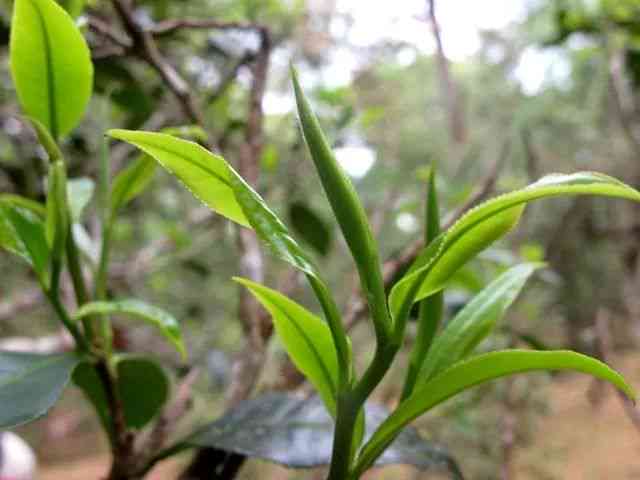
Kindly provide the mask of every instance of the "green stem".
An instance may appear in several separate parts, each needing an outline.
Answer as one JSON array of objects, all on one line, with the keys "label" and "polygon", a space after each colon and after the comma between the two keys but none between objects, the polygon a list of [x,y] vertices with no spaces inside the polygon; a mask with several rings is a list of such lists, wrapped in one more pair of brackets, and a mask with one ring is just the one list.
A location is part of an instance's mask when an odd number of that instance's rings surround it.
[{"label": "green stem", "polygon": [[361,406],[355,397],[349,391],[338,398],[337,407],[336,423],[334,435],[332,455],[330,469],[327,480],[345,480],[349,479],[351,466],[353,459],[353,453],[352,449],[354,432],[358,413]]},{"label": "green stem", "polygon": [[[66,249],[69,272],[72,280],[77,303],[80,306],[88,302],[89,298],[80,262],[78,250],[73,236],[72,229],[70,226],[67,236]],[[82,320],[85,333],[88,339],[93,343],[95,336],[91,319],[87,318]]]},{"label": "green stem", "polygon": [[75,341],[78,349],[82,351],[88,351],[88,345],[86,340],[68,314],[65,308],[60,301],[58,291],[56,290],[47,290],[45,293],[54,310],[65,327],[71,334]]}]

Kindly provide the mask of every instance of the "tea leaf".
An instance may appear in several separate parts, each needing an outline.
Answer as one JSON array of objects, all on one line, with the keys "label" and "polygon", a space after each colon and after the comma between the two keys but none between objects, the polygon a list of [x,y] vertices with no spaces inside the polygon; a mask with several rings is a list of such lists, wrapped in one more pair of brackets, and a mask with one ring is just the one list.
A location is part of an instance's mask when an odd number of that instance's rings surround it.
[{"label": "tea leaf", "polygon": [[50,355],[42,355],[12,352],[0,352],[0,411],[0,429],[10,428],[36,419],[42,416],[55,404],[68,382],[72,372],[81,359],[76,353],[69,353]]},{"label": "tea leaf", "polygon": [[551,174],[522,189],[496,197],[476,207],[467,213],[438,239],[439,251],[435,253],[433,243],[425,248],[405,277],[395,285],[390,295],[390,307],[394,317],[402,320],[413,302],[429,296],[441,289],[446,281],[463,265],[492,243],[506,234],[517,224],[526,203],[543,198],[564,195],[599,195],[640,201],[640,193],[614,178],[596,172],[579,172],[569,175]]},{"label": "tea leaf", "polygon": [[90,317],[94,318],[100,315],[128,315],[138,318],[154,327],[173,345],[183,358],[186,357],[186,352],[179,323],[172,315],[164,310],[136,299],[127,299],[115,301],[100,301],[90,302],[83,305],[74,313],[73,318],[78,319],[86,317]]},{"label": "tea leaf", "polygon": [[233,278],[248,289],[272,316],[275,329],[284,346],[296,367],[305,375],[314,386],[322,398],[331,414],[335,416],[338,375],[338,365],[337,354],[329,327],[321,319],[278,292],[261,285],[242,278]]},{"label": "tea leaf", "polygon": [[14,5],[10,43],[10,63],[12,75],[20,102],[26,114],[43,124],[49,131],[55,140],[66,134],[77,125],[84,113],[92,92],[93,72],[89,49],[83,37],[69,14],[53,0],[15,0]]},{"label": "tea leaf", "polygon": [[362,450],[356,472],[361,473],[369,467],[407,424],[432,408],[464,390],[488,381],[513,374],[539,370],[573,370],[589,374],[595,377],[609,382],[618,388],[630,398],[635,400],[635,394],[623,377],[603,363],[593,358],[571,351],[544,351],[507,350],[483,354],[455,364],[416,389],[410,397],[402,402],[386,421],[382,424]]},{"label": "tea leaf", "polygon": [[497,323],[504,315],[506,311],[516,298],[532,273],[543,265],[529,263],[515,266],[503,273],[487,286],[466,305],[447,325],[443,332],[437,337],[418,374],[419,383],[422,384],[449,366],[469,355],[478,344],[491,333]]},{"label": "tea leaf", "polygon": [[134,162],[126,168],[119,172],[114,179],[110,200],[111,204],[110,208],[113,216],[119,210],[144,191],[151,181],[154,175],[156,168],[156,163],[152,158],[146,155],[142,155]]}]

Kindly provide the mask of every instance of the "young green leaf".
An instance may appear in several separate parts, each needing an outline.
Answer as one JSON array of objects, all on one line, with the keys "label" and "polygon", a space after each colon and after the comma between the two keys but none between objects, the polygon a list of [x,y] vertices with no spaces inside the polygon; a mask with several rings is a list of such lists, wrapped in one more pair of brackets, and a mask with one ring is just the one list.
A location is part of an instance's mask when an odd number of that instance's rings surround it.
[{"label": "young green leaf", "polygon": [[30,211],[6,202],[0,202],[0,246],[22,258],[30,264],[36,273],[42,285],[48,287],[49,279],[48,273],[50,254],[45,231],[45,225],[42,219]]},{"label": "young green leaf", "polygon": [[66,244],[66,239],[69,229],[69,219],[67,199],[67,186],[66,169],[62,159],[50,164],[48,180],[48,189],[46,203],[46,238],[53,258],[58,260],[62,258]]},{"label": "young green leaf", "polygon": [[106,133],[112,137],[132,144],[153,158],[168,171],[179,179],[192,194],[212,210],[246,227],[250,225],[235,197],[233,189],[230,183],[230,168],[223,158],[208,151],[196,143],[160,133],[122,130],[110,130]]},{"label": "young green leaf", "polygon": [[0,411],[0,428],[4,429],[13,427],[36,419],[42,416],[55,404],[63,390],[66,386],[73,370],[82,358],[74,353],[69,353],[50,355],[44,355],[10,352],[0,352]]},{"label": "young green leaf", "polygon": [[53,0],[15,0],[12,23],[10,43],[10,65],[13,78],[20,102],[26,114],[43,124],[49,131],[55,140],[72,130],[80,120],[84,113],[92,92],[93,70],[88,46],[70,15]]},{"label": "young green leaf", "polygon": [[155,161],[147,155],[141,155],[136,161],[118,173],[114,180],[110,200],[110,207],[112,216],[132,200],[144,191],[151,181],[154,175],[156,167]]},{"label": "young green leaf", "polygon": [[296,70],[292,68],[291,70],[300,123],[304,137],[327,197],[357,266],[363,290],[368,301],[378,339],[386,338],[390,333],[391,321],[387,307],[378,251],[366,214],[353,185],[333,154],[326,140],[316,117],[298,82]]},{"label": "young green leaf", "polygon": [[183,358],[186,357],[186,352],[179,323],[172,315],[164,310],[136,299],[127,299],[116,301],[100,301],[90,302],[83,305],[74,313],[73,318],[77,320],[87,317],[94,318],[100,315],[129,315],[140,319],[156,328],[176,349],[181,354]]},{"label": "young green leaf", "polygon": [[93,196],[95,188],[94,182],[90,178],[84,177],[72,179],[67,182],[67,191],[68,203],[72,222],[76,223],[80,222],[84,210],[91,200]]},{"label": "young green leaf", "polygon": [[506,350],[484,354],[456,364],[444,371],[416,389],[413,394],[399,405],[394,413],[382,424],[362,450],[356,471],[358,475],[370,467],[401,430],[413,420],[432,408],[464,390],[488,381],[513,374],[539,370],[573,370],[585,373],[609,382],[618,388],[630,398],[635,400],[635,394],[623,377],[603,363],[593,358],[571,351],[546,351]]},{"label": "young green leaf", "polygon": [[337,353],[333,341],[331,332],[326,323],[296,303],[274,290],[242,278],[233,278],[239,283],[245,286],[270,313],[277,333],[293,362],[314,386],[325,403],[330,413],[335,416],[336,406],[336,394],[338,382],[338,366]]},{"label": "young green leaf", "polygon": [[541,267],[541,264],[526,263],[508,269],[487,286],[466,305],[447,325],[442,334],[437,337],[423,364],[418,376],[420,386],[451,365],[465,358],[482,340],[488,336],[516,298],[528,279],[535,270]]},{"label": "young green leaf", "polygon": [[569,175],[551,174],[522,189],[496,197],[476,207],[467,213],[440,238],[440,249],[434,255],[432,246],[427,246],[407,275],[396,284],[391,293],[389,301],[394,318],[402,318],[408,310],[413,302],[429,296],[441,289],[446,281],[463,265],[492,243],[506,234],[517,224],[526,203],[543,198],[564,195],[599,195],[640,201],[640,193],[614,178],[596,172],[580,172]]},{"label": "young green leaf", "polygon": [[[414,346],[411,352],[402,397],[403,399],[409,396],[414,388],[418,374],[431,347],[434,338],[440,325],[444,309],[444,294],[442,290],[423,300],[419,304],[418,326]],[[428,245],[441,234],[440,219],[435,174],[435,170],[433,166],[429,171],[427,199],[425,211],[425,245]],[[401,339],[404,335],[404,325],[396,324],[396,335]]]},{"label": "young green leaf", "polygon": [[22,196],[8,193],[0,194],[0,205],[3,204],[21,208],[30,212],[38,218],[43,219],[46,217],[46,210],[45,206],[38,202]]}]

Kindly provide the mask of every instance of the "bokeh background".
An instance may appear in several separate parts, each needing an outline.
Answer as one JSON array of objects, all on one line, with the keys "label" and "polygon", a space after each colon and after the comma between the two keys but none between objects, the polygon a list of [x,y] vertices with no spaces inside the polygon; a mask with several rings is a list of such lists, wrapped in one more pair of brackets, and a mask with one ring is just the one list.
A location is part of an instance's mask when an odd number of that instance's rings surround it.
[{"label": "bokeh background", "polygon": [[[288,65],[293,61],[345,169],[349,172],[369,213],[384,259],[395,259],[421,235],[425,184],[429,169],[436,165],[444,219],[485,187],[491,195],[521,187],[547,173],[595,169],[640,187],[640,0],[397,0],[390,2],[350,0],[136,0],[134,12],[140,24],[151,30],[172,20],[189,18],[265,25],[273,41],[262,104],[263,131],[252,183],[314,253],[345,308],[353,299],[356,283],[353,267],[297,129]],[[603,357],[640,387],[640,296],[640,212],[636,205],[616,200],[574,198],[547,200],[531,205],[518,229],[459,273],[446,294],[448,316],[502,269],[523,260],[545,260],[549,267],[531,282],[498,331],[481,349],[509,346],[565,347]],[[452,400],[416,423],[423,435],[451,450],[470,479],[640,479],[640,422],[610,388],[580,376],[536,374],[488,384]],[[110,294],[143,298],[166,308],[180,319],[186,334],[190,363],[201,367],[186,425],[215,418],[224,411],[233,375],[231,367],[248,346],[239,313],[240,291],[229,279],[239,273],[243,250],[235,228],[206,210],[170,176],[159,170],[147,191],[128,206],[115,225]],[[79,21],[91,46],[96,70],[96,93],[81,127],[66,140],[71,176],[97,178],[99,151],[106,127],[153,129],[180,127],[206,139],[236,165],[249,139],[253,73],[250,68],[261,46],[258,33],[242,28],[171,28],[154,36],[163,59],[181,74],[203,116],[197,128],[155,70],[108,35],[126,35],[107,0],[88,0]],[[38,453],[40,479],[100,478],[108,462],[107,446],[89,407],[77,391],[70,390],[48,417],[19,431]],[[8,40],[12,1],[0,1],[0,191],[43,199],[44,156],[22,119],[8,69]],[[9,255],[0,255],[0,342],[36,341],[33,347],[46,348],[60,341],[60,333],[29,272]],[[266,342],[257,391],[296,388],[300,382],[276,339]],[[157,355],[178,380],[188,367],[148,330],[121,322],[120,347]],[[280,261],[265,255],[266,284],[285,286],[295,299],[316,310],[310,291]],[[322,478],[322,472],[295,472],[252,460],[243,467],[241,478],[282,479]],[[370,324],[365,317],[351,331],[359,365],[364,365],[374,347]],[[440,478],[433,474],[396,466],[371,473],[367,478]],[[397,400],[402,376],[391,373],[374,397],[391,407]],[[95,253],[99,233],[92,205],[84,220],[87,258]],[[137,156],[124,145],[112,146],[113,168],[116,172]],[[153,472],[153,478],[170,478],[189,459],[185,455]],[[403,369],[407,359],[402,355],[396,368]],[[59,1],[72,9],[77,1]]]}]

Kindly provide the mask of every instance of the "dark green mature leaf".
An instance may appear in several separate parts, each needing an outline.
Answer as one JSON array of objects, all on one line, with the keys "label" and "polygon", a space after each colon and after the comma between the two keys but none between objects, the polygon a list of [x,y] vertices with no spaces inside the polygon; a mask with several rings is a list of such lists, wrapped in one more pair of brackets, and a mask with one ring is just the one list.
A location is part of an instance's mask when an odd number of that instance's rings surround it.
[{"label": "dark green mature leaf", "polygon": [[76,223],[80,221],[84,210],[91,200],[93,196],[95,188],[94,182],[90,178],[84,177],[69,180],[67,183],[67,192],[69,208],[72,222]]},{"label": "dark green mature leaf", "polygon": [[142,155],[133,163],[118,173],[114,180],[111,195],[111,212],[114,214],[146,189],[153,177],[156,169],[156,163],[152,158],[146,155]]},{"label": "dark green mature leaf", "polygon": [[47,286],[49,281],[48,273],[50,253],[46,238],[45,225],[42,219],[34,214],[29,210],[11,204],[7,202],[0,202],[0,246],[24,259],[31,265],[43,285]]},{"label": "dark green mature leaf", "polygon": [[289,207],[289,217],[293,229],[299,234],[302,239],[319,253],[324,256],[328,254],[331,248],[332,238],[332,233],[330,228],[320,216],[312,209],[303,202],[294,202]]},{"label": "dark green mature leaf", "polygon": [[241,207],[236,199],[230,181],[231,173],[230,168],[222,157],[213,154],[194,142],[180,139],[166,134],[149,132],[121,130],[108,130],[108,136],[130,143],[149,155],[180,180],[193,195],[214,211],[244,226],[250,225]]},{"label": "dark green mature leaf", "polygon": [[[413,302],[420,300],[440,290],[444,284],[459,268],[492,243],[506,234],[517,224],[526,203],[543,198],[564,195],[599,195],[640,201],[640,193],[614,178],[596,172],[580,172],[570,175],[551,174],[522,189],[496,197],[476,207],[467,213],[446,232],[423,251],[406,276],[395,285],[390,295],[390,307],[394,317],[402,317]],[[437,252],[434,245],[437,240]]]},{"label": "dark green mature leaf", "polygon": [[69,353],[50,355],[41,355],[11,352],[0,352],[0,418],[0,428],[10,428],[36,419],[44,415],[56,402],[68,382],[74,368],[81,361],[81,357],[74,353]]},{"label": "dark green mature leaf", "polygon": [[572,351],[544,351],[506,350],[484,354],[455,364],[427,382],[419,386],[408,399],[404,400],[374,434],[368,443],[364,446],[358,463],[357,472],[361,473],[373,464],[376,459],[393,440],[398,433],[413,420],[427,411],[457,394],[472,387],[488,381],[513,374],[539,370],[573,370],[589,374],[611,383],[633,400],[636,394],[620,375],[598,360]]},{"label": "dark green mature leaf", "polygon": [[270,313],[277,333],[294,364],[309,380],[317,390],[331,414],[335,416],[338,375],[338,366],[337,353],[333,341],[331,331],[326,323],[293,301],[276,291],[245,279],[233,278],[239,283],[245,286]]},{"label": "dark green mature leaf", "polygon": [[467,304],[448,324],[445,330],[436,339],[424,362],[419,374],[419,386],[448,367],[469,355],[478,344],[491,333],[497,323],[504,315],[506,311],[516,298],[532,273],[543,265],[539,264],[525,263],[508,269],[486,287]]},{"label": "dark green mature leaf", "polygon": [[[241,403],[219,419],[203,428],[187,439],[184,448],[195,447],[211,447],[254,458],[259,458],[294,468],[310,468],[325,465],[330,462],[333,439],[333,421],[317,396],[307,399],[283,393],[268,393],[261,396]],[[377,462],[378,466],[397,464],[411,464],[422,470],[449,472],[453,478],[462,479],[456,462],[446,450],[423,439],[414,428],[408,427],[403,430],[394,442]],[[389,414],[384,407],[374,404],[366,404],[367,431],[372,432]]]},{"label": "dark green mature leaf", "polygon": [[315,115],[299,84],[296,71],[292,68],[291,70],[299,118],[304,137],[329,202],[358,269],[362,287],[369,304],[371,314],[378,338],[387,337],[391,327],[391,321],[387,307],[377,245],[372,233],[365,211],[350,180],[334,156]]},{"label": "dark green mature leaf", "polygon": [[119,360],[117,364],[118,386],[121,400],[123,405],[126,423],[132,428],[142,428],[152,420],[161,410],[168,398],[170,389],[169,379],[163,369],[157,362],[145,357],[128,356]]},{"label": "dark green mature leaf", "polygon": [[78,319],[86,317],[94,317],[102,315],[127,315],[136,317],[156,328],[176,349],[184,357],[186,357],[186,350],[184,344],[180,327],[176,318],[164,310],[136,299],[126,299],[115,301],[100,301],[90,302],[83,305],[74,313],[73,318]]},{"label": "dark green mature leaf", "polygon": [[[138,429],[143,427],[147,424],[157,415],[168,398],[169,392],[169,381],[162,367],[154,361],[146,357],[130,356],[116,357],[117,385],[123,406],[125,421],[129,427]],[[106,392],[94,365],[85,361],[77,367],[73,375],[73,381],[82,390],[94,407],[103,425],[108,432],[112,434],[111,419]]]},{"label": "dark green mature leaf", "polygon": [[84,39],[69,14],[52,0],[15,0],[11,27],[10,52],[11,71],[21,105],[27,114],[42,123],[51,133],[54,139],[64,135],[75,127],[84,113],[92,92],[93,69],[89,50]]}]

